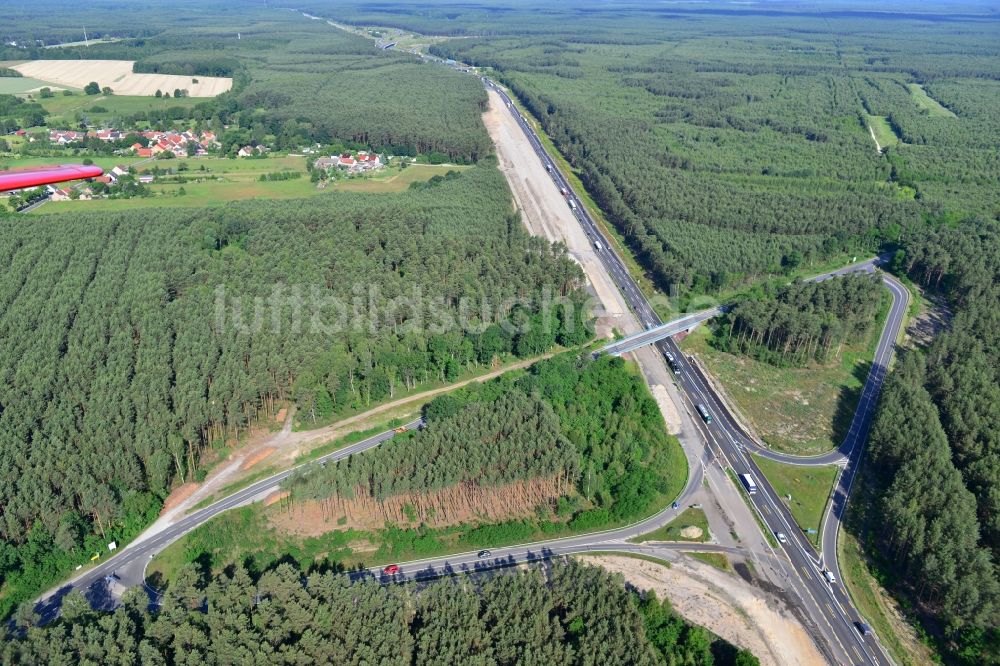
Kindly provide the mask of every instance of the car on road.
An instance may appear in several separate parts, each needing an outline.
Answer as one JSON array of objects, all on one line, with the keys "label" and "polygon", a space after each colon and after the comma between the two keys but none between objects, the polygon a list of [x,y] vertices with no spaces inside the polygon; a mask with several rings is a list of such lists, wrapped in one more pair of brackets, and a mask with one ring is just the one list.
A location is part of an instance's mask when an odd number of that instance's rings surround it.
[{"label": "car on road", "polygon": [[383,574],[391,576],[396,574],[400,572],[400,567],[396,564],[390,564],[383,568]]},{"label": "car on road", "polygon": [[828,570],[824,569],[822,573],[824,577],[828,583],[832,584],[836,582],[834,575]]},{"label": "car on road", "polygon": [[404,433],[408,430],[406,426],[401,426],[394,429],[394,432],[398,434],[400,433]]},{"label": "car on road", "polygon": [[485,549],[478,552],[477,556],[478,558],[483,559],[491,557],[491,551],[487,549]]},{"label": "car on road", "polygon": [[677,509],[679,508],[679,503],[676,501],[675,500],[672,504],[672,509],[676,510]]},{"label": "car on road", "polygon": [[787,536],[782,532],[775,532],[775,535],[780,544],[786,544],[787,542]]},{"label": "car on road", "polygon": [[855,621],[853,624],[861,636],[869,636],[872,632],[871,627],[867,624],[863,622],[859,621]]}]

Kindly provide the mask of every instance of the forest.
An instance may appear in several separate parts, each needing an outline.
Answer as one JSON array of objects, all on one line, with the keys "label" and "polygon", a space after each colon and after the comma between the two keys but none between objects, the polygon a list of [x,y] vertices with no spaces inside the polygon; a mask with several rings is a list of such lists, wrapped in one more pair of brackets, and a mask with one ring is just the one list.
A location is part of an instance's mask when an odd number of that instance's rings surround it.
[{"label": "forest", "polygon": [[955,311],[950,327],[926,348],[906,353],[888,379],[871,435],[870,462],[874,479],[878,526],[867,525],[867,538],[872,542],[881,566],[896,589],[914,600],[920,613],[936,630],[950,659],[963,664],[997,664],[1000,653],[1000,493],[1000,441],[996,427],[1000,420],[1000,375],[996,361],[1000,356],[1000,320],[1000,230],[994,222],[972,220],[955,226],[940,226],[913,237],[895,259],[898,269],[926,288],[940,293]]},{"label": "forest", "polygon": [[[888,14],[873,20],[793,12],[635,9],[627,15],[613,14],[583,2],[549,10],[526,25],[519,3],[500,4],[491,32],[434,45],[437,54],[492,68],[540,122],[609,219],[621,230],[652,279],[665,291],[672,285],[697,292],[726,290],[780,271],[795,256],[808,265],[849,253],[867,253],[897,244],[903,230],[918,227],[926,217],[953,219],[999,213],[994,188],[1000,169],[993,147],[1000,131],[994,110],[1000,100],[996,23],[969,21],[956,30],[947,22],[921,22]],[[900,141],[878,153],[868,131],[869,117],[887,118]],[[473,33],[484,17],[474,8],[449,18],[451,34]],[[351,5],[333,15],[378,20],[374,10]],[[398,16],[397,22],[427,23],[427,13]]]},{"label": "forest", "polygon": [[740,300],[724,316],[719,325],[724,334],[717,336],[716,341],[725,351],[741,352],[757,359],[777,365],[805,365],[812,361],[823,364],[838,356],[845,344],[866,339],[877,322],[880,305],[885,299],[880,279],[875,275],[857,274],[816,282],[797,282]]},{"label": "forest", "polygon": [[239,565],[210,580],[192,565],[164,592],[157,614],[147,611],[148,597],[136,587],[126,592],[123,604],[112,613],[94,612],[77,591],[67,597],[61,619],[43,627],[32,626],[31,616],[18,618],[25,635],[9,637],[0,650],[5,664],[241,664],[562,664],[756,666],[757,658],[688,623],[652,594],[641,596],[624,588],[622,581],[599,568],[572,561],[480,578],[446,579],[423,585],[384,585],[376,581],[353,583],[341,574],[317,572],[304,579],[296,568],[284,564],[254,575]]},{"label": "forest", "polygon": [[[371,451],[321,467],[312,466],[285,483],[294,501],[321,500],[335,519],[343,514],[342,503],[362,496],[381,501],[402,495],[408,499],[416,520],[431,522],[429,512],[441,519],[452,507],[429,507],[421,498],[446,487],[495,488],[521,481],[543,479],[551,490],[541,509],[581,531],[643,517],[681,490],[685,477],[685,465],[680,446],[664,431],[661,412],[640,378],[618,358],[605,357],[595,360],[569,352],[533,364],[525,373],[513,373],[436,398],[424,408],[426,427],[418,432],[392,440]],[[489,508],[470,502],[477,515],[487,514]]]},{"label": "forest", "polygon": [[[543,481],[550,489],[553,502],[569,492],[577,475],[577,459],[572,446],[560,431],[558,416],[539,398],[515,390],[490,402],[478,402],[467,405],[458,413],[430,423],[411,437],[397,437],[371,451],[322,467],[316,467],[298,478],[293,477],[286,485],[292,489],[292,500],[321,500],[333,518],[343,515],[342,502],[361,498],[372,499],[382,505],[387,498],[406,496],[414,519],[428,523],[434,518],[446,520],[460,507],[425,500],[437,491],[459,487],[476,515],[485,515],[491,507],[483,505],[479,489],[510,487],[510,505],[522,504],[535,498],[521,496],[523,486],[509,487],[517,481]],[[387,521],[395,516],[385,515]]]},{"label": "forest", "polygon": [[199,479],[199,458],[274,416],[279,405],[294,402],[306,427],[392,397],[400,391],[482,369],[513,356],[531,357],[558,343],[572,346],[593,336],[580,307],[558,307],[550,317],[541,312],[547,295],[567,306],[580,300],[581,271],[561,250],[527,234],[511,207],[504,176],[490,163],[424,189],[379,197],[349,193],[294,202],[245,201],[222,208],[162,212],[139,210],[110,214],[0,218],[0,259],[7,268],[0,283],[0,561],[6,611],[112,540],[126,541],[152,520],[172,484]]},{"label": "forest", "polygon": [[[269,144],[280,149],[296,149],[312,143],[345,142],[392,154],[426,154],[437,152],[456,162],[474,162],[491,153],[491,144],[479,117],[488,99],[480,82],[474,77],[419,60],[408,54],[377,49],[371,41],[288,11],[269,11],[263,2],[253,6],[213,1],[184,4],[183,20],[159,16],[150,22],[144,16],[127,35],[112,42],[72,46],[57,49],[0,47],[0,60],[40,58],[135,59],[134,71],[234,77],[233,90],[201,103],[183,116],[221,134],[223,128],[246,131],[245,143],[261,143],[267,136]],[[61,32],[59,25],[37,26],[37,36]],[[163,121],[162,112],[148,112],[143,120]],[[164,14],[154,2],[145,14]],[[200,28],[192,32],[186,21],[197,20]],[[32,18],[21,18],[25,27],[35,25]],[[8,10],[19,16],[17,4]],[[111,14],[119,14],[121,7],[116,5]]]}]

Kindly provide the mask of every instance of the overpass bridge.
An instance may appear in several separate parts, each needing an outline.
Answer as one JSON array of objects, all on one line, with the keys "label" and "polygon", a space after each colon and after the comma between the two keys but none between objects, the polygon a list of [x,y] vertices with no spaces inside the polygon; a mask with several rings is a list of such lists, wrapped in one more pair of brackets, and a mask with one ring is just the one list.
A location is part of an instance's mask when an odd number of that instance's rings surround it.
[{"label": "overpass bridge", "polygon": [[689,330],[705,321],[718,315],[725,311],[726,305],[709,309],[684,316],[613,342],[601,349],[599,353],[613,355],[620,355],[659,341],[681,332]]}]

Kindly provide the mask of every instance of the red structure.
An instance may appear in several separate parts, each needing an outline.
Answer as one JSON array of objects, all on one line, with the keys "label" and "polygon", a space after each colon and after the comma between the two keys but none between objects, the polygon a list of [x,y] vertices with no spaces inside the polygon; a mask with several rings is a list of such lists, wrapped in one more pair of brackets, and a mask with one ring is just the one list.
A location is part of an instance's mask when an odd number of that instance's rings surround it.
[{"label": "red structure", "polygon": [[76,165],[69,164],[49,167],[38,167],[17,171],[6,171],[0,172],[0,192],[33,187],[62,182],[97,177],[103,174],[103,170],[98,166]]}]

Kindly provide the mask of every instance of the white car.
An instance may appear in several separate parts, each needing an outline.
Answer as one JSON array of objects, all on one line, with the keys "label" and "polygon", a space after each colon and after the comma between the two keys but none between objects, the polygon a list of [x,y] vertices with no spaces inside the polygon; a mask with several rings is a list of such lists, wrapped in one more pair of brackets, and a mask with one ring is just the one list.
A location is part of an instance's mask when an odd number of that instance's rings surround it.
[{"label": "white car", "polygon": [[836,582],[834,575],[828,570],[823,570],[823,575],[828,583],[832,584]]},{"label": "white car", "polygon": [[776,532],[775,535],[780,544],[787,544],[787,539],[786,535],[782,532]]}]

